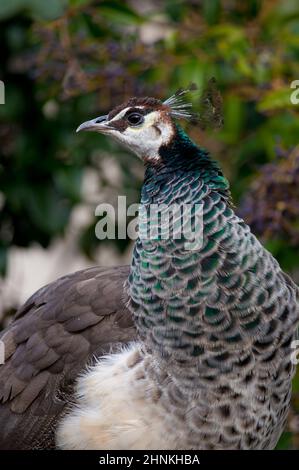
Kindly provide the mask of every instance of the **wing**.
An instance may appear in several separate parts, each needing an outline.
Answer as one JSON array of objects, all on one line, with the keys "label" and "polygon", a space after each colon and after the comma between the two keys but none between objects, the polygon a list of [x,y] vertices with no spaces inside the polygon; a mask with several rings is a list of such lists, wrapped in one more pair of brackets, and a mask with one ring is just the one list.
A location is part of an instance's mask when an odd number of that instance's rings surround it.
[{"label": "wing", "polygon": [[5,348],[5,364],[0,366],[0,449],[37,449],[54,447],[54,433],[57,421],[64,412],[67,404],[71,401],[74,382],[78,375],[94,356],[98,357],[115,349],[122,343],[126,343],[135,339],[136,333],[131,315],[126,307],[126,298],[123,287],[129,272],[128,266],[107,269],[91,268],[63,277],[41,289],[31,297],[17,313],[13,322],[1,333],[0,338]]}]

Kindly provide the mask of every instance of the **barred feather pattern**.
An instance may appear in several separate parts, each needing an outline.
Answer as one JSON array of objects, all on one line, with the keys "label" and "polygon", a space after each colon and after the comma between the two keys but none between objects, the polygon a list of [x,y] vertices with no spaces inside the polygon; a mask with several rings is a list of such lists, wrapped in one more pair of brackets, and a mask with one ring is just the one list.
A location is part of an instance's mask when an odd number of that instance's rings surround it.
[{"label": "barred feather pattern", "polygon": [[167,172],[161,177],[148,178],[143,185],[142,204],[148,207],[152,204],[203,204],[203,244],[199,250],[185,250],[184,239],[139,239],[135,245],[130,275],[126,286],[130,299],[129,307],[133,312],[139,333],[144,345],[142,349],[145,377],[155,386],[165,421],[166,431],[179,437],[179,447],[185,449],[273,449],[285,425],[289,406],[294,368],[290,360],[291,346],[299,319],[299,301],[298,288],[286,274],[282,272],[276,260],[266,251],[247,226],[234,212],[229,201],[228,190],[224,178],[214,171],[200,167]]}]

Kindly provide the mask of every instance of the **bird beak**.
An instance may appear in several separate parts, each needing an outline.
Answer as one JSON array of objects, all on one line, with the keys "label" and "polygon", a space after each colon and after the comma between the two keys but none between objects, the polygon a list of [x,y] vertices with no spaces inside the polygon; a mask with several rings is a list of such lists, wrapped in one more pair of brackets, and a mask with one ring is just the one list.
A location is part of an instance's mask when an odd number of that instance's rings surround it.
[{"label": "bird beak", "polygon": [[104,133],[111,128],[110,128],[108,123],[107,122],[108,117],[106,114],[105,116],[101,116],[92,120],[87,121],[81,124],[76,130],[76,132],[85,131],[95,131]]}]

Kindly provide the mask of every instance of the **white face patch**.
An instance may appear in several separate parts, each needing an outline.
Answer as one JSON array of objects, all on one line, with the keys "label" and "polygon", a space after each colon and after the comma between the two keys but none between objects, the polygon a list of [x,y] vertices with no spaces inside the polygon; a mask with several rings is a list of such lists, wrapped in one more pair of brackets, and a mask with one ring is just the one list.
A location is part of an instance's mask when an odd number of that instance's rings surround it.
[{"label": "white face patch", "polygon": [[[174,134],[174,128],[171,120],[161,119],[161,113],[158,111],[154,111],[144,116],[144,122],[139,126],[129,126],[122,132],[115,130],[109,130],[109,134],[140,157],[147,160],[158,161],[160,160],[159,149],[162,145],[167,145],[171,140]],[[130,108],[129,107],[124,109],[109,122],[112,122],[121,119]],[[141,110],[143,107],[139,107]]]}]

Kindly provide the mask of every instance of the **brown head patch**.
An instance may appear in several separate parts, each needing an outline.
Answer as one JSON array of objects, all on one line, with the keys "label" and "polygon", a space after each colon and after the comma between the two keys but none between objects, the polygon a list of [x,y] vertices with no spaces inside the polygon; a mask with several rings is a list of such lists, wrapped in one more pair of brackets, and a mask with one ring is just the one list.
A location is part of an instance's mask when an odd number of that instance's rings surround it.
[{"label": "brown head patch", "polygon": [[161,101],[157,99],[149,97],[135,97],[131,98],[126,102],[121,105],[118,106],[111,111],[108,115],[108,120],[110,120],[114,117],[124,109],[128,107],[142,106],[154,109],[160,109],[164,108],[164,107]]}]

